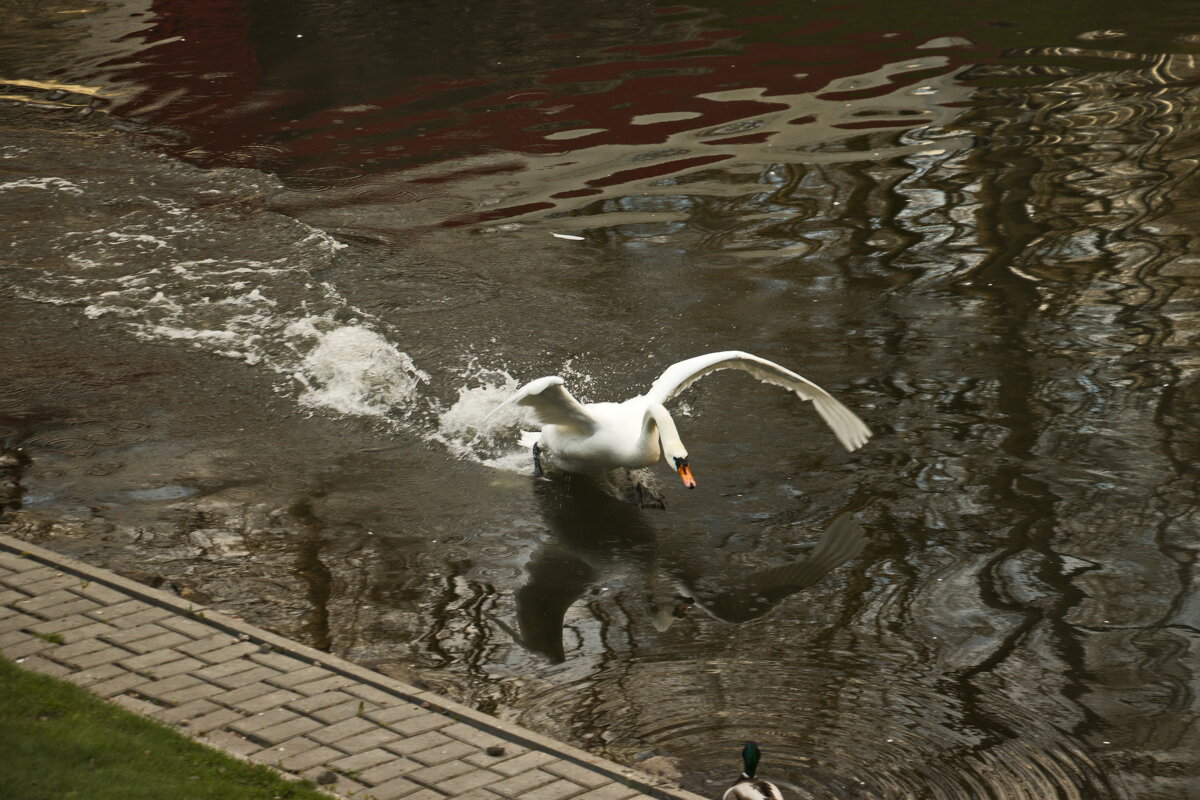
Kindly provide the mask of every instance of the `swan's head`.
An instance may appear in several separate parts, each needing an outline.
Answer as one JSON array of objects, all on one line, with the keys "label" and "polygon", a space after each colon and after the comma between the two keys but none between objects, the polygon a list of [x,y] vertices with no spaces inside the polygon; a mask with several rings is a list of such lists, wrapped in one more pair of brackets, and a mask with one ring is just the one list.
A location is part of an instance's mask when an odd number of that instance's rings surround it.
[{"label": "swan's head", "polygon": [[661,404],[654,404],[649,407],[649,413],[656,425],[663,455],[667,462],[676,470],[686,487],[690,489],[696,488],[697,483],[692,474],[688,460],[688,454],[680,438],[672,417]]},{"label": "swan's head", "polygon": [[673,458],[673,464],[686,487],[690,489],[696,488],[697,484],[691,472],[687,456],[677,457]]}]

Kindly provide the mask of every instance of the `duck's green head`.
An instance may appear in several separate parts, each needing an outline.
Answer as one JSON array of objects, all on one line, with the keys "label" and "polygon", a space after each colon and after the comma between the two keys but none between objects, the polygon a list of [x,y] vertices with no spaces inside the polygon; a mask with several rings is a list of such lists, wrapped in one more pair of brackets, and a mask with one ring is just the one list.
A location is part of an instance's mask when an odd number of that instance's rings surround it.
[{"label": "duck's green head", "polygon": [[749,741],[745,743],[742,753],[743,765],[744,765],[743,774],[747,777],[754,779],[761,754],[757,742]]}]

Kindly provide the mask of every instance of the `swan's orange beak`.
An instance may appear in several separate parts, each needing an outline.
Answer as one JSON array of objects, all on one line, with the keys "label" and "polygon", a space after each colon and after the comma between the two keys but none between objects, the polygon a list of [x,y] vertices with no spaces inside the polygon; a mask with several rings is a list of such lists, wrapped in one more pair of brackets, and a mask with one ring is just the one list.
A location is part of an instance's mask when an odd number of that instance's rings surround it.
[{"label": "swan's orange beak", "polygon": [[683,463],[678,467],[677,471],[686,487],[690,489],[696,488],[697,483],[692,474],[690,467],[687,463]]}]

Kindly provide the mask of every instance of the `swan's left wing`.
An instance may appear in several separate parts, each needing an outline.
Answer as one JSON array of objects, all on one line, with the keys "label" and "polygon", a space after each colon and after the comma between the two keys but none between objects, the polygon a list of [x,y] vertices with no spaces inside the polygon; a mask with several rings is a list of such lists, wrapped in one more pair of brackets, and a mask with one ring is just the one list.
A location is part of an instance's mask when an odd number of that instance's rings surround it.
[{"label": "swan's left wing", "polygon": [[671,366],[656,380],[646,395],[654,402],[664,404],[682,392],[702,377],[716,371],[726,369],[739,369],[749,373],[763,382],[789,389],[802,399],[812,401],[817,411],[847,450],[854,451],[864,444],[873,434],[860,418],[815,383],[771,361],[740,351],[724,351],[687,359]]},{"label": "swan's left wing", "polygon": [[547,376],[530,382],[524,386],[512,397],[502,405],[515,404],[531,408],[536,419],[541,425],[558,425],[572,427],[589,434],[595,427],[595,420],[587,411],[565,388],[563,378],[556,376]]}]

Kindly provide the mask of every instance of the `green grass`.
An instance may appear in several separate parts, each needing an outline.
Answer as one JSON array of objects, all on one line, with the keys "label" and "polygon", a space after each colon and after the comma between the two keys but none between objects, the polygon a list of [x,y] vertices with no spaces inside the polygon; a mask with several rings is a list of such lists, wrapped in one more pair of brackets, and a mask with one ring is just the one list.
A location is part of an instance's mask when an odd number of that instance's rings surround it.
[{"label": "green grass", "polygon": [[20,669],[11,662],[0,657],[0,797],[13,800],[219,800],[328,800],[328,796],[316,791],[309,782],[290,782],[267,768],[242,762],[203,746],[154,721],[148,720],[104,701],[71,684]]}]

